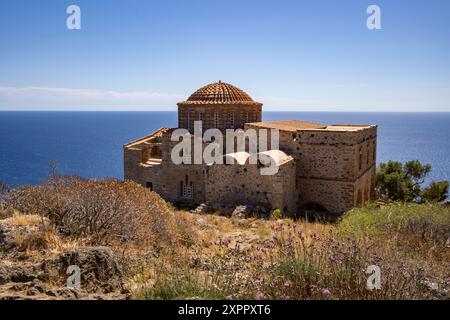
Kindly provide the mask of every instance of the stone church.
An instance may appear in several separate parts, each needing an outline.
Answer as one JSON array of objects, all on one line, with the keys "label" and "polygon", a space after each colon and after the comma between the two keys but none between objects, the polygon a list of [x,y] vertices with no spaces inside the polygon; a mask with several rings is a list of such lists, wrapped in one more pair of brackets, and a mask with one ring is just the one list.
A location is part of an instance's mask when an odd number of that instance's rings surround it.
[{"label": "stone church", "polygon": [[296,120],[262,122],[262,104],[253,100],[247,93],[232,85],[220,81],[200,88],[185,101],[178,103],[178,127],[186,129],[193,134],[194,121],[202,121],[202,130],[216,128],[224,132],[228,129],[279,129],[279,150],[270,150],[277,153],[278,172],[273,175],[260,175],[260,163],[251,164],[242,156],[242,152],[228,153],[224,157],[233,157],[238,161],[234,164],[175,164],[171,158],[171,150],[178,142],[170,139],[175,128],[161,128],[149,135],[124,145],[124,177],[149,188],[158,193],[166,200],[174,203],[205,204],[214,208],[233,207],[241,205],[262,206],[270,210],[279,209],[286,215],[296,215],[308,211],[317,211],[338,214],[363,204],[374,197],[376,162],[377,125],[335,124],[331,125]]}]

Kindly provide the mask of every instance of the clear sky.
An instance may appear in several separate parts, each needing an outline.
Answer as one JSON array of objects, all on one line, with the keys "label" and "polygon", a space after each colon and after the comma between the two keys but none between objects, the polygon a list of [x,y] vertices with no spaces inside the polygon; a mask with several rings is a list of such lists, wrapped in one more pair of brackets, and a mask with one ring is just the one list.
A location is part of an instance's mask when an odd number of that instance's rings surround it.
[{"label": "clear sky", "polygon": [[[312,111],[450,111],[450,0],[310,0],[306,1],[222,0],[157,0],[1,0],[0,5],[0,110],[175,110],[175,104],[203,85],[220,80],[236,85],[264,104],[266,110]],[[66,8],[73,3],[81,8],[81,30],[69,30],[66,26]],[[381,30],[370,30],[366,27],[367,7],[376,3],[381,9]]]}]

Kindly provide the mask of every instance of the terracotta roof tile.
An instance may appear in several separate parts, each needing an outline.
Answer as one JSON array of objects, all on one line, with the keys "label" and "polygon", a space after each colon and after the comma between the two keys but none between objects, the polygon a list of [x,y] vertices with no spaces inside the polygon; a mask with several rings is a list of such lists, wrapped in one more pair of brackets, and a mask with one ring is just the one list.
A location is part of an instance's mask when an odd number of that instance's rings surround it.
[{"label": "terracotta roof tile", "polygon": [[242,90],[230,84],[219,81],[205,86],[199,89],[195,92],[185,101],[179,103],[179,105],[204,104],[246,104],[250,105],[259,104],[261,103],[256,102],[246,93]]}]

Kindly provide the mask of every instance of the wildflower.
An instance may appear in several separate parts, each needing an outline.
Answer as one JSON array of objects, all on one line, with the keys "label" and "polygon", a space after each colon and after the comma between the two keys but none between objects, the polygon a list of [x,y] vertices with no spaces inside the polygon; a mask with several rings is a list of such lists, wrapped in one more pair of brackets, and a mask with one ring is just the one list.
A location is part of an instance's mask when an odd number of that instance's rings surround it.
[{"label": "wildflower", "polygon": [[255,296],[257,298],[255,299],[261,300],[265,298],[265,294],[263,292],[259,291],[258,291]]},{"label": "wildflower", "polygon": [[288,288],[292,286],[294,284],[293,281],[289,280],[284,283],[284,287]]},{"label": "wildflower", "polygon": [[280,296],[280,299],[283,300],[291,300],[291,297],[287,295],[282,294],[284,295]]},{"label": "wildflower", "polygon": [[226,300],[236,300],[237,298],[237,294],[230,294],[232,295],[228,295],[225,299]]},{"label": "wildflower", "polygon": [[260,279],[256,279],[254,282],[255,286],[259,286],[258,287],[262,285],[263,281]]},{"label": "wildflower", "polygon": [[331,296],[331,293],[328,289],[324,288],[322,292],[323,296],[328,297],[330,294]]}]

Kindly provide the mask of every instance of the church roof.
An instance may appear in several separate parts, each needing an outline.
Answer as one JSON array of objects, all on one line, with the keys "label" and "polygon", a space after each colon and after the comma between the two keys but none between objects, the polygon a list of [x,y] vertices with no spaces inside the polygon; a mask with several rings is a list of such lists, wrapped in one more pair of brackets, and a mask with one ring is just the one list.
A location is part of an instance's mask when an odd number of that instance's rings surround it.
[{"label": "church roof", "polygon": [[273,129],[277,129],[286,131],[290,131],[294,132],[298,130],[307,129],[326,129],[327,127],[326,125],[318,123],[299,120],[288,120],[286,121],[259,122],[251,123],[247,125],[253,126]]},{"label": "church roof", "polygon": [[247,93],[240,89],[230,84],[223,82],[219,81],[214,83],[209,84],[201,88],[196,91],[185,101],[179,103],[179,105],[195,105],[218,104],[239,104],[258,105],[262,105],[259,103],[254,101]]}]

